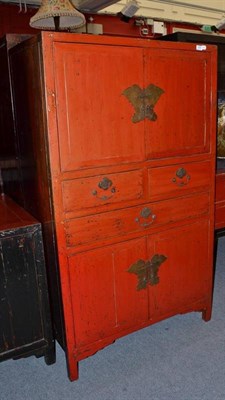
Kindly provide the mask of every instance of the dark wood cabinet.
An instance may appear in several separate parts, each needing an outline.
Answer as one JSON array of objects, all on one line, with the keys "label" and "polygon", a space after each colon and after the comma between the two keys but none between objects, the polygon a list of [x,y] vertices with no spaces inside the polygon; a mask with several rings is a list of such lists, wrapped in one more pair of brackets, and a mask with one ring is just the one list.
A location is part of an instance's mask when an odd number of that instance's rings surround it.
[{"label": "dark wood cabinet", "polygon": [[124,335],[179,313],[199,311],[205,320],[210,320],[212,301],[213,261],[215,151],[216,116],[216,48],[208,46],[205,51],[197,51],[194,45],[97,36],[42,32],[44,33],[13,48],[9,53],[16,126],[23,190],[23,205],[42,223],[56,336],[66,351],[70,380],[78,378],[78,362]]},{"label": "dark wood cabinet", "polygon": [[50,364],[55,361],[55,347],[52,330],[46,274],[45,262],[41,228],[41,224],[37,221],[5,195],[1,195],[0,200],[0,249],[1,253],[0,262],[0,361],[12,358],[15,359],[32,355],[39,357],[45,356],[46,363]]}]

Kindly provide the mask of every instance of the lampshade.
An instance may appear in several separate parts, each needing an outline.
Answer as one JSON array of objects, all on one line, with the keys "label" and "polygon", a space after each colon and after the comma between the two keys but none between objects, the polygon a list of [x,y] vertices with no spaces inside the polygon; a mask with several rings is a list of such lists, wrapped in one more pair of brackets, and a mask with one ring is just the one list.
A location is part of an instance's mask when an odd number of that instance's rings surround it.
[{"label": "lampshade", "polygon": [[69,0],[42,0],[41,6],[37,12],[30,20],[30,26],[34,28],[46,30],[58,30],[75,29],[80,27],[85,24],[85,16],[81,13],[71,4]]}]

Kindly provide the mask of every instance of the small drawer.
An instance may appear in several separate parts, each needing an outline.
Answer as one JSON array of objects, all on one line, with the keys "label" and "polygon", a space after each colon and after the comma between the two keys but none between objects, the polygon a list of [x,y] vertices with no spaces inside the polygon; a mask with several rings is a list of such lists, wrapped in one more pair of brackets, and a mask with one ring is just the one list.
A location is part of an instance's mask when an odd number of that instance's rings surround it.
[{"label": "small drawer", "polygon": [[148,170],[149,186],[149,197],[151,200],[157,198],[167,198],[183,194],[189,192],[193,191],[198,188],[205,187],[209,186],[210,182],[212,182],[212,169],[211,162],[207,161],[202,162],[194,163],[186,163],[178,165],[169,166],[156,168],[151,168]]},{"label": "small drawer", "polygon": [[133,170],[133,171],[102,175],[97,176],[64,181],[62,186],[64,213],[73,213],[75,210],[86,209],[94,207],[102,207],[103,205],[121,203],[121,202],[136,201],[140,199],[144,199],[144,174],[143,170]]},{"label": "small drawer", "polygon": [[150,229],[159,227],[166,224],[171,224],[180,220],[187,219],[206,214],[209,212],[209,193],[199,194],[200,195],[182,197],[177,200],[169,200],[153,203],[149,203],[141,206],[131,207],[128,209],[117,210],[89,216],[72,219],[64,222],[67,245],[69,247],[77,246],[101,240],[105,240],[111,238],[138,232],[143,232]]}]

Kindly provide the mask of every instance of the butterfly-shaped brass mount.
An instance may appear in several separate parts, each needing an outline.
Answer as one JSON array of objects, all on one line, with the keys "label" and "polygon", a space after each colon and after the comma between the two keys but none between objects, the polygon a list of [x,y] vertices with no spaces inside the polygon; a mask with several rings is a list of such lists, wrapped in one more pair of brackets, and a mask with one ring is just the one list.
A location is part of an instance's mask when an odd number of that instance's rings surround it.
[{"label": "butterfly-shaped brass mount", "polygon": [[153,84],[148,85],[147,88],[140,88],[136,83],[122,92],[122,93],[128,100],[133,106],[135,110],[135,114],[132,117],[132,122],[136,123],[141,121],[146,118],[152,121],[156,121],[157,116],[154,110],[154,107],[160,97],[164,92],[164,90],[157,86]]},{"label": "butterfly-shaped brass mount", "polygon": [[161,264],[167,260],[167,257],[163,255],[157,254],[156,254],[150,259],[152,260],[143,261],[145,260],[139,259],[138,261],[131,265],[127,272],[131,273],[136,274],[138,278],[138,282],[137,289],[138,291],[147,287],[147,285],[153,286],[158,284],[159,282],[158,271]]}]

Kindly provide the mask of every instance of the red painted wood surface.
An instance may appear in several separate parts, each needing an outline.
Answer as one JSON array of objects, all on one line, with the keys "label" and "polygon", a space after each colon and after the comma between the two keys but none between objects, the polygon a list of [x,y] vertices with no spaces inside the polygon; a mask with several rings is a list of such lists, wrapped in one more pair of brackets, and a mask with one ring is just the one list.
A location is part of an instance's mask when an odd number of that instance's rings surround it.
[{"label": "red painted wood surface", "polygon": [[[66,48],[62,43],[55,43],[55,66],[57,101],[58,112],[57,119],[59,130],[63,135],[59,135],[61,171],[68,171],[83,168],[141,161],[145,159],[144,150],[144,123],[130,125],[130,130],[126,129],[131,117],[129,112],[130,104],[122,93],[128,87],[135,83],[143,87],[142,64],[143,52],[141,48],[134,48],[132,52],[128,48],[113,46],[103,46],[91,45],[87,48],[79,44],[68,44]],[[76,147],[76,158],[73,152]],[[90,118],[88,112],[92,110]],[[120,136],[117,132],[123,132]],[[82,91],[83,96],[79,96]]]},{"label": "red painted wood surface", "polygon": [[[153,322],[159,317],[175,314],[188,304],[193,306],[208,293],[208,302],[210,302],[211,278],[211,269],[205,270],[205,266],[208,262],[208,220],[201,220],[196,223],[181,227],[175,230],[170,230],[160,234],[124,242],[114,246],[83,253],[79,253],[70,259],[69,265],[70,271],[73,309],[78,311],[74,315],[76,330],[77,348],[81,347],[134,326],[136,328],[151,320]],[[145,290],[136,291],[137,279],[134,275],[128,276],[127,271],[132,263],[138,260],[151,258],[155,253],[162,253],[167,256],[166,262],[160,267],[159,276],[160,283]],[[201,233],[204,227],[204,234]],[[198,281],[201,275],[201,282]]]},{"label": "red painted wood surface", "polygon": [[[183,195],[189,193],[193,193],[200,188],[207,188],[209,179],[213,179],[211,164],[209,161],[201,161],[203,162],[189,163],[180,163],[176,165],[148,169],[149,185],[149,192],[151,200],[165,197],[165,198]],[[180,168],[184,169],[185,173],[184,177],[179,178],[176,173],[179,173]]]},{"label": "red painted wood surface", "polygon": [[[102,248],[92,251],[78,254],[70,259],[69,266],[70,270],[72,299],[73,309],[79,310],[74,315],[75,324],[77,327],[76,336],[78,348],[86,344],[98,341],[99,339],[116,334],[125,328],[136,325],[148,320],[148,297],[146,291],[136,291],[137,282],[135,276],[128,276],[127,270],[132,263],[140,258],[146,258],[146,242],[144,238],[140,239],[121,243],[112,247]],[[84,274],[88,278],[84,281]]]},{"label": "red painted wood surface", "polygon": [[[213,196],[206,193],[213,191],[213,182],[215,147],[215,102],[212,107],[212,88],[216,86],[211,72],[216,70],[212,53],[217,54],[213,48],[204,53],[197,52],[194,46],[183,49],[149,43],[143,47],[139,41],[116,41],[110,39],[87,45],[76,43],[58,43],[55,35],[54,52],[55,89],[57,110],[54,125],[49,124],[49,134],[52,174],[60,179],[65,190],[63,174],[80,169],[79,174],[82,180],[82,169],[91,181],[96,178],[98,168],[102,168],[107,178],[107,167],[142,162],[144,169],[148,166],[148,177],[143,181],[147,194],[158,193],[158,200],[168,198],[173,191],[176,198],[155,203],[144,203],[156,216],[155,220],[150,216],[147,221],[139,216],[142,206],[126,208],[126,200],[122,205],[108,198],[107,203],[112,211],[102,212],[100,207],[95,215],[89,205],[88,216],[72,219],[67,216],[62,225],[61,207],[65,201],[58,189],[58,183],[53,185],[58,240],[62,247],[60,254],[62,287],[64,300],[70,286],[72,304],[67,300],[64,304],[69,345],[72,352],[74,336],[77,360],[85,357],[87,351],[92,354],[103,342],[122,335],[130,329],[135,329],[181,311],[202,310],[209,318],[211,311],[213,212]],[[144,120],[135,125],[131,119],[135,109],[121,93],[135,83],[142,88],[152,83],[165,91],[155,106],[157,121]],[[163,283],[140,293],[134,288],[138,278],[127,272],[130,265],[141,258],[146,260],[156,253],[168,254],[169,261],[162,266]],[[182,164],[175,164],[182,155],[186,159],[185,166],[190,173],[192,181],[187,189],[172,189],[174,173]],[[84,202],[93,202],[93,192],[74,192],[77,181],[73,184],[71,179],[70,215],[78,207],[80,199],[73,209],[73,200],[80,195]],[[157,169],[151,168],[151,160],[164,158],[164,166],[154,182],[150,180]],[[45,71],[48,78],[50,59],[46,49]],[[129,179],[120,190],[121,199],[126,196]],[[66,246],[72,246],[68,262],[65,257]],[[200,195],[181,197],[188,192],[200,191]],[[163,185],[168,175],[167,168],[170,172],[170,184]],[[188,156],[199,163],[189,164]],[[75,373],[76,366],[70,364],[70,370]],[[163,234],[156,234],[164,225]],[[51,45],[44,36],[45,46]],[[146,242],[146,229],[150,237]],[[167,230],[175,222],[173,230]],[[196,269],[193,283],[193,267]],[[58,138],[55,128],[57,120]],[[150,292],[148,302],[146,292]],[[198,154],[206,159],[199,159]]]},{"label": "red painted wood surface", "polygon": [[[186,219],[206,214],[209,212],[209,197],[208,193],[198,195],[189,197],[181,197],[175,200],[174,199],[161,201],[154,203],[146,203],[141,206],[125,208],[122,212],[119,210],[98,214],[88,216],[75,219],[66,220],[64,224],[66,237],[66,243],[68,247],[78,247],[85,244],[90,244],[112,238],[118,239],[118,235],[123,236],[125,235],[140,234],[149,229],[154,230],[160,227],[167,226]],[[144,208],[150,209],[150,214],[148,218],[142,217],[142,212]]]},{"label": "red painted wood surface", "polygon": [[216,175],[216,185],[215,206],[215,229],[220,229],[225,227],[225,173],[221,170],[220,169]]},{"label": "red painted wood surface", "polygon": [[208,263],[208,247],[212,245],[209,244],[209,221],[206,219],[200,219],[197,222],[186,225],[173,230],[161,233],[155,238],[154,247],[154,251],[162,253],[167,256],[167,260],[160,268],[159,277],[160,275],[160,283],[149,289],[151,309],[151,317],[154,318],[172,313],[177,313],[177,308],[183,309],[188,304],[194,304],[205,297],[206,302],[210,303],[210,297],[212,273],[211,268],[204,268]]},{"label": "red painted wood surface", "polygon": [[13,229],[31,225],[37,223],[38,223],[35,219],[22,208],[19,206],[7,196],[3,194],[1,194],[0,199],[0,230]]},{"label": "red painted wood surface", "polygon": [[[194,50],[192,53],[183,51],[181,55],[180,49],[167,50],[162,53],[160,49],[154,49],[154,51],[146,52],[146,65],[145,86],[151,82],[163,89],[164,93],[156,104],[155,108],[158,118],[154,124],[150,124],[146,122],[148,133],[146,137],[147,154],[148,158],[157,158],[170,157],[208,152],[210,135],[207,131],[210,127],[206,123],[211,103],[210,94],[210,81],[211,69],[205,67],[208,62],[206,54]],[[193,104],[192,110],[189,106]],[[195,102],[198,97],[198,104]]]},{"label": "red painted wood surface", "polygon": [[[105,205],[112,208],[114,204],[119,204],[123,205],[124,202],[129,202],[136,203],[140,201],[144,202],[146,198],[145,177],[145,170],[135,170],[133,171],[123,172],[111,174],[94,176],[77,179],[69,179],[62,182],[63,201],[65,213],[66,213],[67,217],[72,217],[76,212],[76,210],[81,210],[81,212],[90,212],[91,208],[96,207],[96,209]],[[99,186],[104,179],[108,179],[111,183],[108,189],[104,189]]]},{"label": "red painted wood surface", "polygon": [[[198,52],[193,44],[155,42],[131,39],[50,33],[44,32],[38,40],[34,38],[28,44],[20,46],[17,67],[41,46],[43,61],[23,63],[23,77],[39,69],[45,74],[41,83],[45,93],[42,104],[44,117],[39,129],[34,117],[30,117],[30,131],[45,138],[45,149],[40,151],[38,145],[33,149],[38,185],[46,167],[50,185],[49,196],[55,224],[65,325],[67,362],[71,381],[78,377],[78,361],[94,353],[119,337],[178,313],[201,311],[205,320],[210,319],[213,273],[214,193],[216,116],[216,48],[208,45],[206,51]],[[160,87],[164,91],[153,108],[158,118],[154,120],[146,118],[137,123],[131,122],[135,109],[122,92],[135,84],[143,90],[150,84]],[[129,267],[140,260],[147,262],[156,254],[163,254],[167,259],[160,267],[158,273],[159,281],[148,285],[145,289],[137,290],[138,279],[136,275],[128,272]],[[37,92],[33,80],[29,86],[29,98],[34,98]],[[40,193],[38,204],[41,216],[46,205]],[[100,183],[104,178],[111,182],[107,188],[102,189]],[[176,174],[179,169],[186,170],[183,179]],[[48,155],[44,165],[41,161],[41,152]],[[23,110],[19,107],[18,119],[22,121]],[[11,53],[11,61],[16,61],[16,50]],[[29,139],[35,144],[37,139]]]}]

